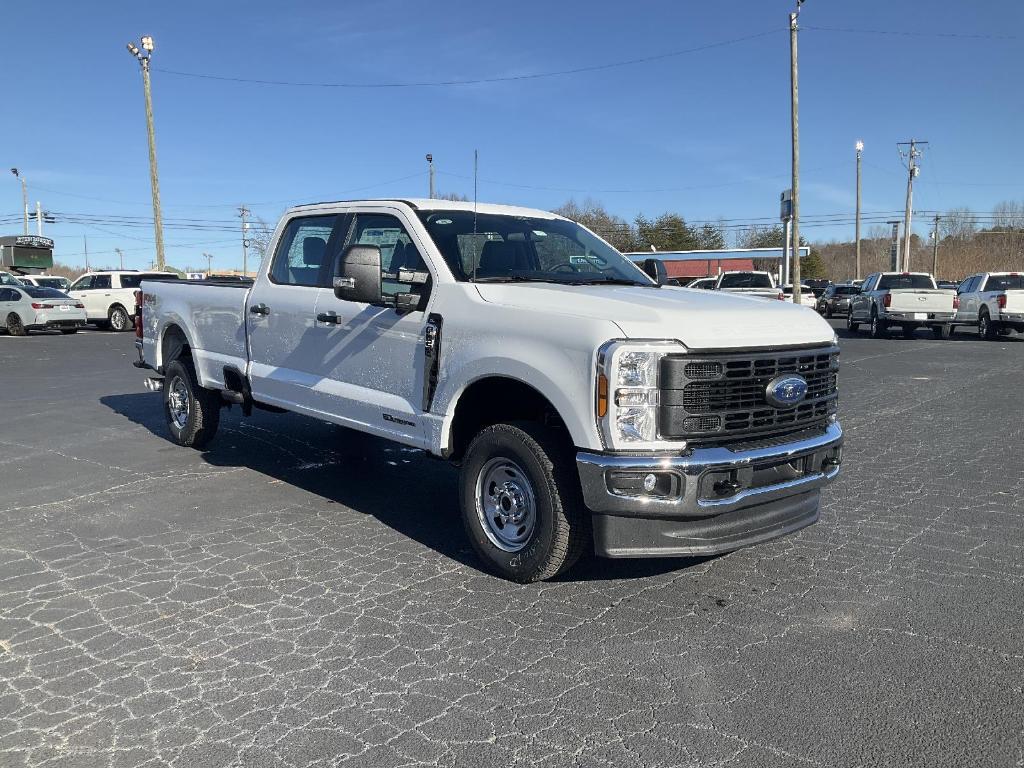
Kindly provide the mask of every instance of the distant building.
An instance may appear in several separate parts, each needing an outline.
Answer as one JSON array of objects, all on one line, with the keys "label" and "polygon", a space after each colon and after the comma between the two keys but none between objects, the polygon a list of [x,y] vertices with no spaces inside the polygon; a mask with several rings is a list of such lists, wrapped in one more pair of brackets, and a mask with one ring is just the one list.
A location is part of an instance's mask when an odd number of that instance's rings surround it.
[{"label": "distant building", "polygon": [[[783,248],[755,248],[751,249],[734,249],[691,251],[630,252],[623,255],[640,264],[646,259],[655,258],[665,262],[668,278],[689,279],[713,276],[729,271],[749,271],[755,269],[754,260],[770,260],[778,263],[771,270],[778,279],[780,273],[783,254]],[[809,253],[809,248],[805,246],[800,249],[801,258],[805,258]]]}]

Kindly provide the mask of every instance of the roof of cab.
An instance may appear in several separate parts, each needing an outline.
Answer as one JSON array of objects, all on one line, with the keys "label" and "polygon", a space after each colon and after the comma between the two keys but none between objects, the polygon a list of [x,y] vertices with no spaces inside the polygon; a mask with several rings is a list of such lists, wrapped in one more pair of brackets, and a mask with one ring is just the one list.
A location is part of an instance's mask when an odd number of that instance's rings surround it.
[{"label": "roof of cab", "polygon": [[476,211],[480,214],[522,216],[551,219],[565,219],[563,217],[551,212],[538,209],[487,203],[474,203],[470,201],[455,201],[436,199],[408,198],[389,198],[387,199],[366,199],[331,201],[299,205],[288,209],[288,213],[325,207],[359,204],[406,204],[415,210],[428,211]]}]

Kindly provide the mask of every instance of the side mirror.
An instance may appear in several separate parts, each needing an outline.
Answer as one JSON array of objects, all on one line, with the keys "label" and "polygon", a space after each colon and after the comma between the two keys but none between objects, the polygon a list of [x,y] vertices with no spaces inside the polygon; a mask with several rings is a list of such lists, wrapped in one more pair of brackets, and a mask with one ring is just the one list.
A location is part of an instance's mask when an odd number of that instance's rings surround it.
[{"label": "side mirror", "polygon": [[338,261],[333,278],[334,295],[341,300],[372,304],[380,304],[382,299],[381,284],[381,253],[378,245],[351,245],[344,251]]},{"label": "side mirror", "polygon": [[649,276],[653,279],[660,285],[665,285],[668,279],[667,269],[663,261],[652,258],[644,259],[641,269]]}]

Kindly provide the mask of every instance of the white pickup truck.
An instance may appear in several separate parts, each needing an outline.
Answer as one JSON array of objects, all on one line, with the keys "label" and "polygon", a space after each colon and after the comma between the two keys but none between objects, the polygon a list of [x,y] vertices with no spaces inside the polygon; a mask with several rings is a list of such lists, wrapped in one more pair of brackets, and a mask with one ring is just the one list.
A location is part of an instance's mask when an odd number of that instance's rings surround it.
[{"label": "white pickup truck", "polygon": [[781,536],[817,521],[820,491],[840,471],[842,432],[836,419],[838,348],[832,328],[815,314],[782,302],[757,302],[721,294],[664,288],[592,232],[555,214],[532,209],[432,200],[383,200],[310,205],[289,209],[275,230],[271,246],[252,287],[201,281],[143,282],[139,295],[138,367],[155,370],[146,387],[159,392],[170,434],[180,445],[200,447],[214,437],[222,405],[292,411],[417,447],[461,466],[459,501],[468,538],[488,567],[510,580],[531,581],[553,577],[587,551],[613,557],[717,554]]},{"label": "white pickup truck", "polygon": [[996,339],[1002,333],[1009,333],[1012,329],[1024,334],[1024,274],[1009,272],[981,273],[970,276],[960,283],[954,303],[956,313],[954,325],[976,325],[980,337],[989,340]]},{"label": "white pickup truck", "polygon": [[777,287],[771,274],[766,271],[729,271],[720,274],[714,286],[715,290],[741,295],[767,299],[785,300],[785,295],[781,289]]},{"label": "white pickup truck", "polygon": [[856,332],[861,324],[869,324],[871,338],[885,338],[892,327],[899,326],[906,338],[911,338],[919,327],[929,327],[937,339],[949,338],[954,314],[954,289],[938,289],[933,277],[926,273],[894,272],[880,272],[867,275],[858,292],[850,296],[850,311],[847,318],[847,327],[852,332]]}]

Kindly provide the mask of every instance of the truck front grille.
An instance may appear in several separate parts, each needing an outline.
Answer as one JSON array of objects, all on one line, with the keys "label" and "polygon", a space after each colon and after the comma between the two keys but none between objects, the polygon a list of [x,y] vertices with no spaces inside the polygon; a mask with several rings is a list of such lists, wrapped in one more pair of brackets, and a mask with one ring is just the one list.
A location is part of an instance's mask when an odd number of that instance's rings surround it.
[{"label": "truck front grille", "polygon": [[[666,439],[683,439],[699,444],[720,444],[743,440],[752,436],[766,436],[805,429],[819,423],[824,425],[838,405],[838,347],[827,348],[705,355],[701,354],[667,356],[661,360],[660,385],[659,434]],[[767,400],[767,389],[770,382],[786,374],[799,374],[807,383],[807,394],[795,407],[777,407]]]}]

